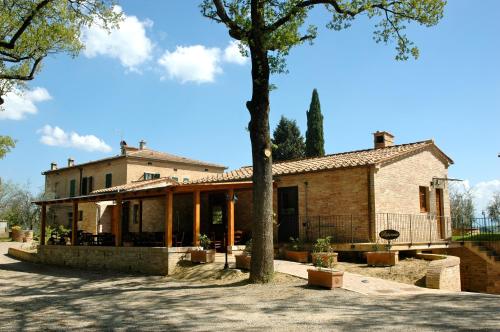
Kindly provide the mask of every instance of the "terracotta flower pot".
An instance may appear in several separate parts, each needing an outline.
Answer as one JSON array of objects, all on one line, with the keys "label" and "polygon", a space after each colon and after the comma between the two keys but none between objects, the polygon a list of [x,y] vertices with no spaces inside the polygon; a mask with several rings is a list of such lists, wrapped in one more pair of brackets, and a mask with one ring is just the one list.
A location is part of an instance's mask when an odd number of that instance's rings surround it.
[{"label": "terracotta flower pot", "polygon": [[236,267],[237,269],[250,270],[251,260],[251,256],[249,255],[243,254],[241,255],[235,255],[236,265]]},{"label": "terracotta flower pot", "polygon": [[344,272],[342,271],[321,270],[313,269],[308,269],[308,285],[313,286],[318,286],[330,289],[335,288],[339,288],[343,286],[343,276]]},{"label": "terracotta flower pot", "polygon": [[398,262],[399,255],[398,251],[376,251],[372,252],[368,252],[366,253],[367,263],[368,266],[393,266],[397,264]]},{"label": "terracotta flower pot", "polygon": [[18,229],[14,228],[12,230],[12,240],[16,242],[23,242],[24,235],[24,231],[22,229]]},{"label": "terracotta flower pot", "polygon": [[331,253],[325,252],[320,252],[316,253],[312,253],[312,263],[315,264],[319,259],[322,263],[322,267],[329,267],[331,263],[332,266],[337,263],[338,263],[338,253],[330,252]]},{"label": "terracotta flower pot", "polygon": [[26,230],[25,232],[24,230],[23,242],[32,242],[33,240],[33,231],[31,230]]},{"label": "terracotta flower pot", "polygon": [[202,263],[213,263],[215,260],[215,250],[211,249],[212,250],[197,250],[191,251],[191,262]]},{"label": "terracotta flower pot", "polygon": [[297,262],[302,263],[307,263],[308,261],[309,252],[305,251],[293,251],[287,250],[286,249],[285,254],[286,259]]}]

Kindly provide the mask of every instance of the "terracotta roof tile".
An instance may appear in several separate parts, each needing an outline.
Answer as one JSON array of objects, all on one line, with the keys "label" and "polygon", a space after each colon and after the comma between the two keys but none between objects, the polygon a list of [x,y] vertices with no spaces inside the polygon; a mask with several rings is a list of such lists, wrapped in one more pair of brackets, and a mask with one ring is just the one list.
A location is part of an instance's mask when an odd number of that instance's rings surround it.
[{"label": "terracotta roof tile", "polygon": [[169,178],[161,178],[157,179],[139,181],[117,186],[95,190],[90,193],[92,194],[96,194],[118,192],[122,192],[149,189],[165,187],[169,186],[178,185],[179,183]]},{"label": "terracotta roof tile", "polygon": [[[435,147],[450,164],[454,162],[438,149],[431,140],[412,143],[392,146],[384,148],[361,150],[335,154],[327,155],[323,157],[301,159],[274,163],[272,167],[273,171],[273,176],[277,176],[287,174],[294,174],[312,171],[317,171],[362,166],[379,164],[431,146]],[[251,179],[253,174],[251,165],[220,174],[211,175],[203,178],[192,181],[191,183],[200,183],[221,182],[239,180],[247,180]]]}]

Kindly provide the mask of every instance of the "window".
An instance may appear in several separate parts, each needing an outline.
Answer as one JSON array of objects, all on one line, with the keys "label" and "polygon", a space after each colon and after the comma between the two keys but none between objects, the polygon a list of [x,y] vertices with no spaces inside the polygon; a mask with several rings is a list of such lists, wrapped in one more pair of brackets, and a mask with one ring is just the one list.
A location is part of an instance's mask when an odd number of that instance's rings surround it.
[{"label": "window", "polygon": [[73,220],[73,214],[72,212],[68,212],[68,221],[70,225],[72,224]]},{"label": "window", "polygon": [[183,179],[183,183],[188,183],[189,182],[189,178],[188,177],[184,177]]},{"label": "window", "polygon": [[172,175],[171,179],[178,182],[179,179],[177,178],[179,177],[173,176]]},{"label": "window", "polygon": [[145,172],[144,175],[144,180],[149,180],[156,179],[160,178],[160,174],[158,173],[149,173]]},{"label": "window", "polygon": [[82,180],[82,187],[81,194],[84,195],[90,194],[93,190],[93,177],[89,176],[91,177],[84,177]]},{"label": "window", "polygon": [[112,187],[112,175],[113,174],[109,173],[105,175],[105,187],[108,188]]},{"label": "window", "polygon": [[428,187],[420,186],[419,189],[420,210],[421,213],[425,213],[428,212]]},{"label": "window", "polygon": [[140,211],[139,204],[134,204],[133,207],[133,216],[132,221],[133,219],[133,224],[138,224],[139,222],[139,213]]},{"label": "window", "polygon": [[80,210],[78,216],[78,221],[83,221],[83,211]]},{"label": "window", "polygon": [[77,180],[73,179],[71,180],[70,181],[70,190],[69,195],[70,197],[74,197],[76,193],[76,181]]}]

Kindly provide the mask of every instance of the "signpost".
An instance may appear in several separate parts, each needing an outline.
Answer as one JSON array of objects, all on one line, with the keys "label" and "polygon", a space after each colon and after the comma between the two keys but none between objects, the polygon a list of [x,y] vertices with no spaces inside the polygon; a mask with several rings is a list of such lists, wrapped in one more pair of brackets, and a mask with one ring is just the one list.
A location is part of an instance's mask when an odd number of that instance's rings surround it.
[{"label": "signpost", "polygon": [[[391,245],[391,241],[396,239],[399,238],[400,234],[399,231],[391,229],[385,229],[387,230],[382,230],[379,234],[380,238],[381,238],[388,241],[388,250],[390,254]],[[390,274],[392,271],[392,267],[390,267]]]}]

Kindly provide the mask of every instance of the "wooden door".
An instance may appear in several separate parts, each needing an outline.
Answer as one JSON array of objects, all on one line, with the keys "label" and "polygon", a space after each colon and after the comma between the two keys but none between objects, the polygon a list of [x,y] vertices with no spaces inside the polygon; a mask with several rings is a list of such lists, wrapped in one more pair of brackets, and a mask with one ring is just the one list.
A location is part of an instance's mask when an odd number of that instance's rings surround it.
[{"label": "wooden door", "polygon": [[278,232],[278,242],[288,242],[291,237],[297,238],[299,234],[298,195],[298,187],[288,187],[278,188],[278,221],[279,225]]},{"label": "wooden door", "polygon": [[440,239],[443,239],[444,229],[444,218],[443,213],[444,215],[443,208],[443,190],[441,189],[436,189],[436,196],[435,194],[436,200],[436,216],[437,228],[438,234]]}]

